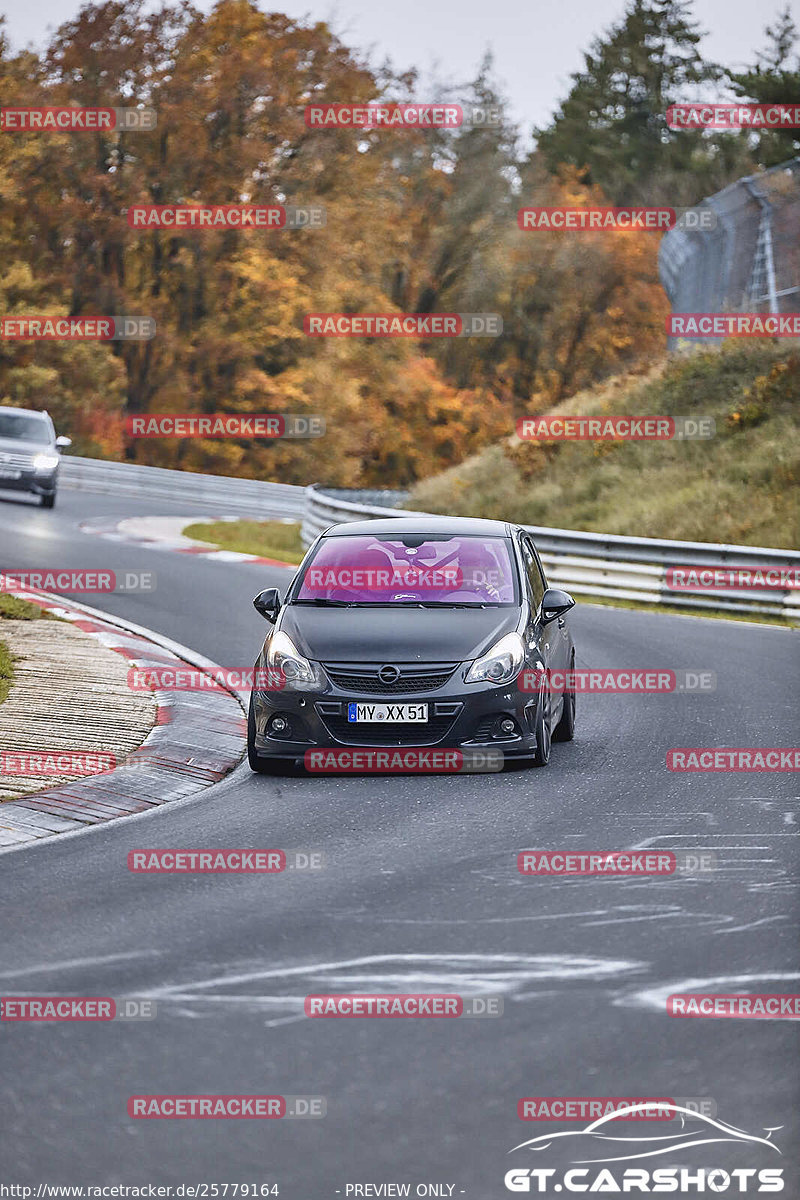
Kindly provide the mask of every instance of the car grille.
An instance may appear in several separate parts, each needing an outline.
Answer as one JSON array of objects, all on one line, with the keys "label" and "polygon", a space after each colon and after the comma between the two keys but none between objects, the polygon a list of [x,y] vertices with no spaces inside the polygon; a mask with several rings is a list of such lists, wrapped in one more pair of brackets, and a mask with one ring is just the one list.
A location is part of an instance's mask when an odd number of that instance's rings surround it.
[{"label": "car grille", "polygon": [[330,679],[338,687],[351,693],[381,695],[417,694],[434,690],[443,686],[450,678],[459,663],[413,664],[396,664],[401,676],[395,681],[386,684],[379,678],[380,664],[357,665],[353,664],[332,663],[323,665]]},{"label": "car grille", "polygon": [[372,723],[349,723],[345,715],[333,715],[329,713],[320,713],[321,719],[335,739],[345,744],[386,747],[419,745],[424,746],[435,744],[445,737],[455,722],[455,715],[432,715],[426,723],[394,724],[388,725],[384,722]]},{"label": "car grille", "polygon": [[0,451],[0,468],[4,468],[24,471],[31,470],[33,466],[33,455],[18,453]]}]

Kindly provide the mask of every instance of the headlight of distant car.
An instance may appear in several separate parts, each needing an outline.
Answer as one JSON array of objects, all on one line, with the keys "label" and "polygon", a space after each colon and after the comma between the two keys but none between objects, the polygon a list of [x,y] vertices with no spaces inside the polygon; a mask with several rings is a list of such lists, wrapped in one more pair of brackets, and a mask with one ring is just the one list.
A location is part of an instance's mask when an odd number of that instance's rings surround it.
[{"label": "headlight of distant car", "polygon": [[53,470],[59,465],[59,456],[50,454],[39,454],[34,457],[33,462],[33,467],[36,472],[43,472]]},{"label": "headlight of distant car", "polygon": [[268,670],[280,672],[285,679],[285,688],[299,690],[313,690],[324,686],[324,680],[320,669],[300,654],[289,637],[281,631],[275,631],[269,641],[266,658]]},{"label": "headlight of distant car", "polygon": [[473,663],[465,678],[465,682],[488,682],[496,684],[504,684],[516,678],[522,667],[524,659],[524,649],[522,640],[517,633],[511,633],[502,638],[484,655]]}]

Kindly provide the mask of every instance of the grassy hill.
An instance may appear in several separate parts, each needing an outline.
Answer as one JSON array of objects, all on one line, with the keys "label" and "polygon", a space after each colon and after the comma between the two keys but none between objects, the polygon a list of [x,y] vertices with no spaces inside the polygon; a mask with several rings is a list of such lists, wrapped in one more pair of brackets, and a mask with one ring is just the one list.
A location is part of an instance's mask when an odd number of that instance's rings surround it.
[{"label": "grassy hill", "polygon": [[795,548],[800,544],[800,350],[795,343],[728,341],[720,350],[697,350],[664,360],[645,375],[619,377],[570,398],[552,412],[563,414],[663,414],[673,416],[710,416],[716,421],[716,436],[706,441],[615,443],[523,443],[513,436],[441,474],[418,483],[407,506],[434,512],[502,518],[528,524],[630,535]]}]

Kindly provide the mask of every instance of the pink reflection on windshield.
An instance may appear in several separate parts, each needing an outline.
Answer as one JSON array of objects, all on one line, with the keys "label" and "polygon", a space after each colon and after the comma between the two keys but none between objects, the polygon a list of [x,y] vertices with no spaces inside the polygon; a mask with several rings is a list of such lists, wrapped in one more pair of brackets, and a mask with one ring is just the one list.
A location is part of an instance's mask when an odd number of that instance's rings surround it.
[{"label": "pink reflection on windshield", "polygon": [[323,538],[313,560],[306,570],[297,599],[322,599],[355,603],[418,601],[432,603],[514,603],[514,588],[509,543],[504,538],[453,537],[446,540],[421,540],[408,536],[405,541],[365,536]]}]

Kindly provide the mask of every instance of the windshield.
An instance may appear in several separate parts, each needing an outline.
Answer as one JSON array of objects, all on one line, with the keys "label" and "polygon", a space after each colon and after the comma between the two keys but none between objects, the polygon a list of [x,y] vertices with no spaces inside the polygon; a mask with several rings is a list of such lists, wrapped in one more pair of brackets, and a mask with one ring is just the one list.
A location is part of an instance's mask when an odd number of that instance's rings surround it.
[{"label": "windshield", "polygon": [[381,604],[476,607],[487,604],[514,604],[516,597],[510,540],[500,537],[430,537],[411,535],[401,538],[381,538],[369,536],[340,536],[321,539],[312,561],[307,565],[293,602],[325,604]]},{"label": "windshield", "polygon": [[51,433],[48,421],[43,417],[30,414],[4,412],[0,412],[0,438],[23,440],[48,445],[52,443]]}]

